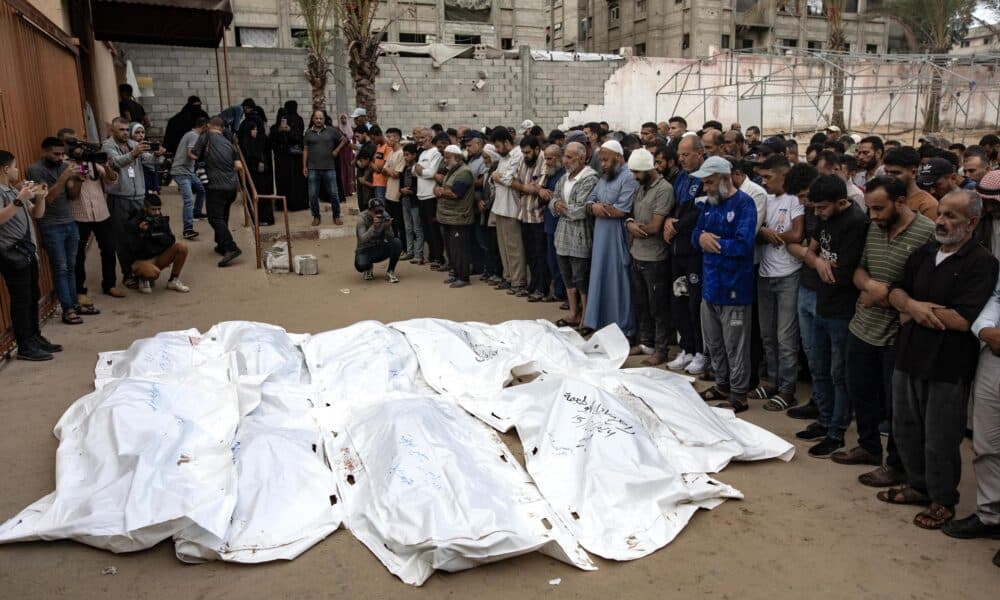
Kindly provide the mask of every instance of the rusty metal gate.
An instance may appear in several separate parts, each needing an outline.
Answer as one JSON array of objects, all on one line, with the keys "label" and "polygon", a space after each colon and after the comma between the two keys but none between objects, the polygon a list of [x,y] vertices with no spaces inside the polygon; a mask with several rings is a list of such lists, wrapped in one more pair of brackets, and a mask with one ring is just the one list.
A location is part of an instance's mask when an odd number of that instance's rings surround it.
[{"label": "rusty metal gate", "polygon": [[[0,62],[0,148],[10,151],[15,155],[23,173],[26,166],[39,158],[41,141],[65,126],[84,132],[82,92],[77,50],[63,33],[23,0],[1,0],[0,5],[0,55],[7,58]],[[9,316],[9,300],[5,286],[0,282],[0,357],[8,353],[14,344],[12,325]],[[40,284],[43,299],[39,310],[46,314],[52,311],[54,304],[52,278],[47,258],[43,251],[40,263]]]}]

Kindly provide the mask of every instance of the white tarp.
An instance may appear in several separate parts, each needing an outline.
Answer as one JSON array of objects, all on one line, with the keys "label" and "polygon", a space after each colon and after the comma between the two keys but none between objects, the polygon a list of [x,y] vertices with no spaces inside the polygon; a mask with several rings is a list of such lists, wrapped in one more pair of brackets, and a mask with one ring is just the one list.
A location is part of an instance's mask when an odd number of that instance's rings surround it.
[{"label": "white tarp", "polygon": [[210,379],[184,380],[133,377],[112,382],[72,404],[54,429],[59,442],[56,460],[56,490],[0,526],[0,542],[70,539],[115,552],[128,552],[148,548],[193,524],[217,536],[225,535],[236,501],[236,474],[230,446],[240,418],[239,403],[234,386]]},{"label": "white tarp", "polygon": [[457,571],[535,551],[587,570],[596,568],[497,435],[449,401],[439,397],[416,396],[377,401],[359,410],[332,410],[337,436],[330,438],[330,452],[339,476],[340,496],[346,508],[346,525],[393,574],[409,584],[420,585],[436,570]]},{"label": "white tarp", "polygon": [[261,404],[252,413],[241,420],[232,448],[238,483],[237,501],[226,535],[221,538],[195,524],[174,537],[178,559],[189,562],[220,559],[233,562],[256,563],[280,559],[291,560],[335,531],[341,524],[341,507],[336,504],[337,485],[326,458],[323,434],[312,415],[315,393],[310,387],[271,383],[264,385]]},{"label": "white tarp", "polygon": [[742,498],[740,492],[703,474],[682,474],[665,458],[640,420],[611,393],[589,382],[571,376],[542,376],[530,383],[509,388],[502,393],[500,399],[522,442],[527,468],[541,491],[587,550],[608,559],[629,560],[646,556],[670,542],[683,528],[698,508],[712,508],[726,498]]},{"label": "white tarp", "polygon": [[[291,334],[267,323],[222,322],[203,334],[195,330],[164,332],[121,351],[102,353],[95,368],[95,391],[72,404],[57,424],[56,490],[0,526],[0,542],[71,539],[116,552],[140,550],[172,537],[180,560],[255,562],[294,558],[345,524],[395,575],[419,585],[436,569],[454,571],[536,550],[585,570],[594,568],[583,548],[605,557],[623,560],[642,557],[670,542],[699,508],[711,508],[740,492],[707,476],[734,460],[791,459],[791,445],[725,411],[708,408],[681,376],[654,369],[622,369],[629,343],[615,326],[600,330],[589,340],[544,321],[512,321],[496,325],[419,319],[386,325],[371,320],[311,336]],[[525,471],[496,434],[474,417],[502,431],[515,427],[527,452]],[[529,376],[539,376],[529,384],[504,387]]]}]

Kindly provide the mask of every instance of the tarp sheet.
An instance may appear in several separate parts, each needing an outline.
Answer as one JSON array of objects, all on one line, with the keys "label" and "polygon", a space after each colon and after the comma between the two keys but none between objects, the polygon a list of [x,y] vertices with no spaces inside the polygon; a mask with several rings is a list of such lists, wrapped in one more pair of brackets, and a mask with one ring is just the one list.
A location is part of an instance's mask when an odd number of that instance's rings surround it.
[{"label": "tarp sheet", "polygon": [[[315,335],[295,335],[273,325],[237,321],[218,324],[204,334],[194,329],[162,333],[120,351],[101,353],[95,368],[95,391],[77,400],[57,423],[56,489],[0,526],[0,542],[70,539],[115,552],[137,551],[172,537],[178,559],[190,562],[221,560],[252,563],[295,558],[344,524],[394,575],[419,586],[437,569],[456,571],[536,550],[586,571],[595,568],[585,550],[622,561],[645,556],[673,540],[698,508],[711,508],[741,492],[710,477],[733,460],[791,459],[792,446],[766,431],[702,402],[684,377],[656,369],[622,369],[629,345],[617,327],[604,328],[588,340],[544,321],[512,321],[496,325],[418,319],[386,325],[371,320]],[[525,449],[525,470],[489,425],[502,432],[515,428]]]}]

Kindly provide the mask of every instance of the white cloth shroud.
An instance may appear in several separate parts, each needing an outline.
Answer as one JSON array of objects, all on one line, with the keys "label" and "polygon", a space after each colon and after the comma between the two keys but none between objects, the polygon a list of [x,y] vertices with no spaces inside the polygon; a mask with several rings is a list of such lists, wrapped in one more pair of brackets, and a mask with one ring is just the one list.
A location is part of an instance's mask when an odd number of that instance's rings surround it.
[{"label": "white cloth shroud", "polygon": [[[734,460],[791,459],[793,446],[726,411],[707,407],[684,378],[658,369],[622,369],[629,343],[615,326],[602,329],[588,340],[545,321],[511,321],[495,325],[419,318],[387,325],[372,320],[313,335],[296,335],[269,324],[238,321],[219,323],[204,334],[194,329],[160,333],[120,351],[101,353],[95,369],[95,391],[74,402],[57,424],[56,490],[0,526],[0,542],[70,539],[116,552],[138,551],[172,537],[180,560],[255,562],[294,558],[345,524],[398,578],[419,586],[437,569],[456,571],[536,550],[582,569],[595,568],[584,549],[619,561],[641,557],[670,542],[696,511],[742,494],[708,476]],[[488,425],[503,431],[516,428],[526,452],[525,470]],[[534,375],[533,382],[505,388]]]}]

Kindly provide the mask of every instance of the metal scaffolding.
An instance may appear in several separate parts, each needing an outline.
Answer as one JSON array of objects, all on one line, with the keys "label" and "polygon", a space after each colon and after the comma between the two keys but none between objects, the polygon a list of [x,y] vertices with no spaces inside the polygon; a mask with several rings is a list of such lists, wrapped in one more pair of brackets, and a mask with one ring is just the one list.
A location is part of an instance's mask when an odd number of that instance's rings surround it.
[{"label": "metal scaffolding", "polygon": [[[939,128],[955,141],[965,142],[966,135],[973,131],[1000,127],[1000,53],[959,55],[905,54],[862,54],[780,47],[770,51],[729,51],[693,61],[670,77],[657,91],[655,100],[657,121],[679,114],[686,119],[701,112],[704,122],[718,117],[709,113],[709,105],[721,102],[735,103],[738,120],[746,124],[764,124],[765,104],[769,98],[790,100],[787,128],[779,133],[794,135],[823,129],[831,123],[836,75],[842,75],[844,121],[849,130],[890,137],[911,134],[916,143],[933,88],[940,89]],[[878,115],[854,123],[855,99],[884,99],[884,105]],[[911,107],[914,117],[903,124],[897,116]]]}]

